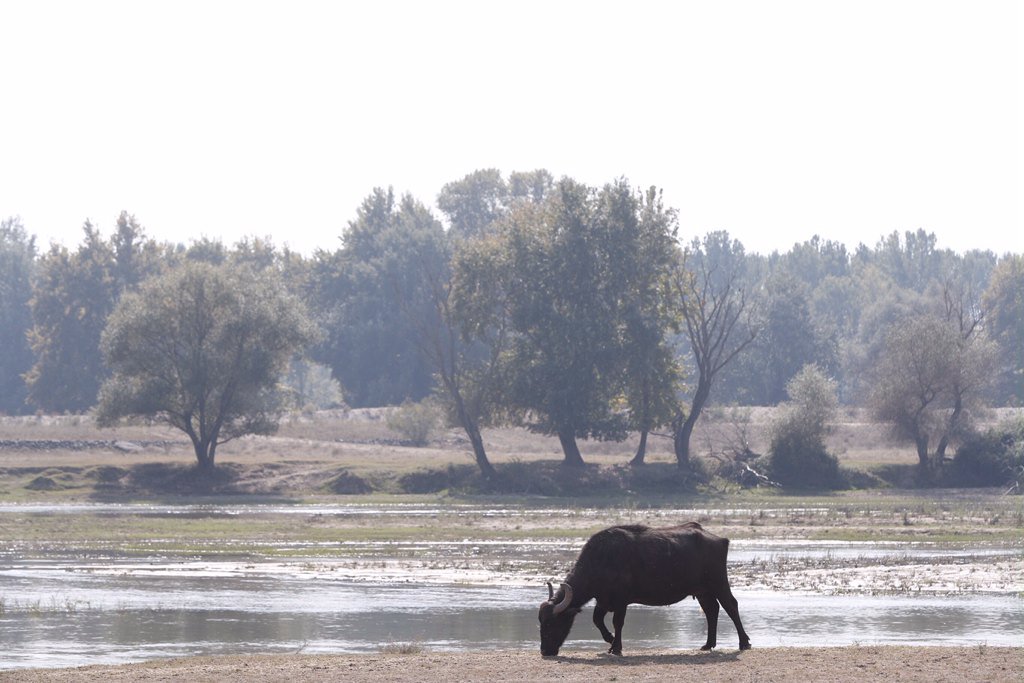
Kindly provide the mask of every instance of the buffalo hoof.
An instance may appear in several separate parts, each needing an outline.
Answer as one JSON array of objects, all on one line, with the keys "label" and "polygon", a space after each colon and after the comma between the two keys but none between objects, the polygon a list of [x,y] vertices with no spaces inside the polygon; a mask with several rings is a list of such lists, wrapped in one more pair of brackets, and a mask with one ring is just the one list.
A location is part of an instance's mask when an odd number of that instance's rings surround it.
[{"label": "buffalo hoof", "polygon": [[741,643],[739,648],[741,651],[744,650],[748,650],[752,647],[750,642],[744,642],[746,643]]},{"label": "buffalo hoof", "polygon": [[715,645],[708,644],[706,644],[699,649],[702,651],[709,651],[713,649]]},{"label": "buffalo hoof", "polygon": [[613,647],[608,650],[608,654],[621,657],[622,653],[621,648],[617,649]]}]

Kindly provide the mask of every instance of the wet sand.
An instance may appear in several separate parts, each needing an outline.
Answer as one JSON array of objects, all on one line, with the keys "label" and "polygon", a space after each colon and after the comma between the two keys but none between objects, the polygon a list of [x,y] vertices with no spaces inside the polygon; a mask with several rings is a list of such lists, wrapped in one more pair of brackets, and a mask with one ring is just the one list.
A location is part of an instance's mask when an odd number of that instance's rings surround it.
[{"label": "wet sand", "polygon": [[0,672],[0,681],[13,683],[55,681],[307,681],[337,680],[386,682],[519,681],[658,681],[685,678],[710,682],[754,681],[765,682],[824,681],[860,683],[867,681],[919,681],[923,683],[980,681],[1020,683],[1024,678],[1024,648],[854,646],[839,648],[764,648],[741,652],[727,648],[713,653],[641,650],[618,657],[583,650],[567,649],[557,658],[543,658],[534,650],[499,650],[483,652],[442,652],[425,650],[408,654],[231,656],[170,659],[128,665],[10,671]]}]

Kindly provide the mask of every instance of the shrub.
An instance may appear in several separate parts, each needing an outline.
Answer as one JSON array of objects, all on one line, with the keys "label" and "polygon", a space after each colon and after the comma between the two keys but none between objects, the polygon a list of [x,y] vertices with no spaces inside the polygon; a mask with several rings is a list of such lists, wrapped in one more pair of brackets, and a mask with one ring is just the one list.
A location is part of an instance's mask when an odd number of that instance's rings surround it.
[{"label": "shrub", "polygon": [[423,446],[428,443],[431,435],[438,425],[440,415],[437,407],[432,401],[424,401],[417,403],[406,401],[400,406],[390,411],[387,415],[385,422],[388,428],[402,435],[404,439],[417,446]]},{"label": "shrub", "polygon": [[770,478],[787,487],[806,489],[830,489],[845,488],[845,483],[840,471],[837,458],[828,452],[822,439],[782,426],[777,428],[772,440],[768,461]]},{"label": "shrub", "polygon": [[1000,486],[1008,484],[1024,476],[1024,419],[1017,420],[969,438],[958,448],[952,464],[952,477],[958,486]]},{"label": "shrub", "polygon": [[787,391],[792,400],[782,405],[778,419],[771,426],[771,441],[768,463],[770,477],[784,486],[798,488],[842,488],[844,484],[837,458],[827,452],[824,442],[837,408],[835,385],[816,365],[807,365],[787,385]]}]

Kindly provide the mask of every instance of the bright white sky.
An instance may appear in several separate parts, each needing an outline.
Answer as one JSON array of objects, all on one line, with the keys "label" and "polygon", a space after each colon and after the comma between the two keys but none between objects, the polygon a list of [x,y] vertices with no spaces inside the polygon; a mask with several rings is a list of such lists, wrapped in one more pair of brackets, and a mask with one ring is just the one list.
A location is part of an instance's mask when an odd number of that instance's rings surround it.
[{"label": "bright white sky", "polygon": [[1024,9],[1013,1],[882,0],[709,2],[485,1],[336,2],[0,0],[0,217],[19,215],[44,249],[51,240],[77,246],[86,217],[109,234],[122,208],[136,215],[153,238],[185,242],[203,235],[233,242],[246,235],[267,236],[302,252],[339,247],[338,237],[372,187],[390,185],[431,205],[443,184],[480,168],[495,167],[504,172],[541,168],[596,185],[624,175],[636,186],[662,186],[668,204],[679,209],[683,239],[723,228],[756,252],[785,251],[812,236],[871,246],[885,233],[923,228],[938,235],[939,247],[1024,252],[1024,175],[1021,171]]}]

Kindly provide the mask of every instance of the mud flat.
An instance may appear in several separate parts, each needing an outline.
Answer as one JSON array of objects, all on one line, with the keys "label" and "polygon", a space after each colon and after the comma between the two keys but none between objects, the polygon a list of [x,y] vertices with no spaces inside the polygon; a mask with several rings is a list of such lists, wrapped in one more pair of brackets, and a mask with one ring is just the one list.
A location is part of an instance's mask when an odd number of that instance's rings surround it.
[{"label": "mud flat", "polygon": [[810,681],[857,682],[878,680],[936,682],[986,681],[1019,683],[1024,677],[1024,648],[964,647],[853,647],[835,648],[764,648],[742,652],[726,649],[710,653],[651,650],[634,651],[621,658],[580,650],[566,649],[560,657],[544,659],[534,650],[497,650],[482,652],[444,652],[423,650],[404,654],[235,656],[184,658],[114,666],[97,666],[63,669],[37,669],[0,672],[0,681],[12,683],[54,681],[166,681],[173,680],[240,681],[320,681],[330,679],[353,681],[580,681],[584,680],[657,681],[685,678],[712,682],[755,681],[773,682]]}]

